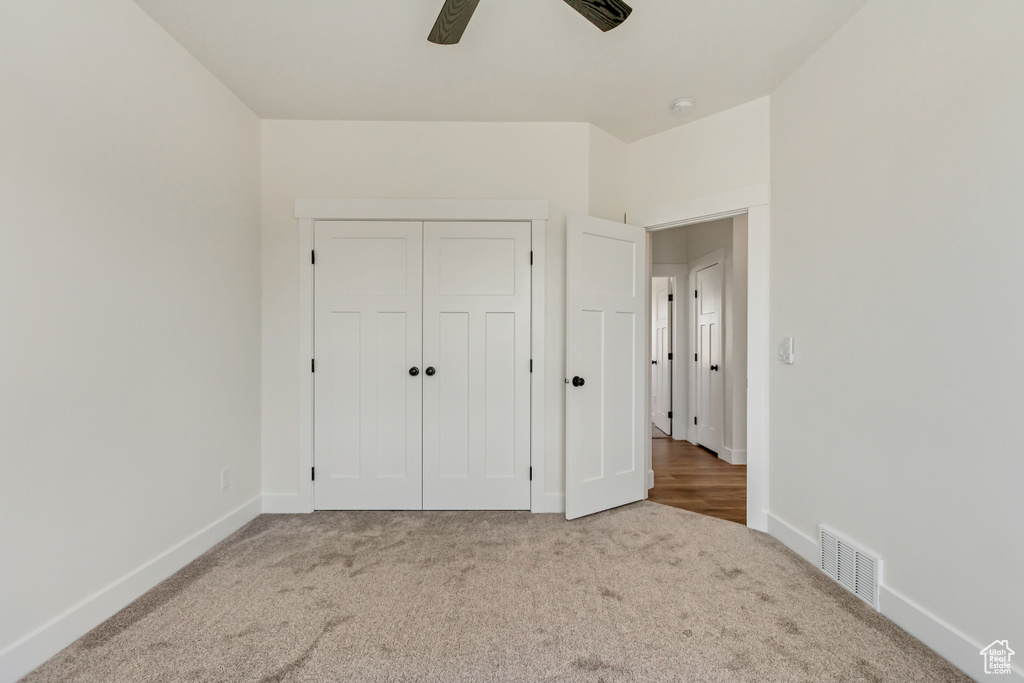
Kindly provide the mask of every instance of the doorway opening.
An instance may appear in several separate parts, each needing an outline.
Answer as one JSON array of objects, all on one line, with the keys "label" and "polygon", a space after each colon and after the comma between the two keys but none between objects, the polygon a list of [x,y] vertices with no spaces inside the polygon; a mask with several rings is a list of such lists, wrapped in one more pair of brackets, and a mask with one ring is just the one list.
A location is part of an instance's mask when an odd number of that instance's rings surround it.
[{"label": "doorway opening", "polygon": [[651,232],[650,381],[651,455],[647,499],[743,524],[747,523],[746,431],[747,373],[747,213]]}]

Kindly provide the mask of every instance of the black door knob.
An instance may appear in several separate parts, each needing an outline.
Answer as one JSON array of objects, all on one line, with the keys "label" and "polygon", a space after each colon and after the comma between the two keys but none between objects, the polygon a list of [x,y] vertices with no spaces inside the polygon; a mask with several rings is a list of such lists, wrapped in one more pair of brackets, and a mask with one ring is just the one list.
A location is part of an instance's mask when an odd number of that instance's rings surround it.
[{"label": "black door knob", "polygon": [[413,367],[409,370],[409,374],[414,377],[418,375],[420,371],[418,367]]},{"label": "black door knob", "polygon": [[710,366],[710,370],[714,371],[718,371],[719,370],[719,366],[716,364]]},{"label": "black door knob", "polygon": [[657,360],[653,360],[651,361],[652,365],[657,365],[658,363],[658,361]]},{"label": "black door knob", "polygon": [[582,377],[576,376],[573,377],[572,384],[575,387],[581,387],[585,384],[585,380]]},{"label": "black door knob", "polygon": [[425,370],[425,374],[428,376],[433,376],[436,372],[435,368],[431,367],[427,367]]}]

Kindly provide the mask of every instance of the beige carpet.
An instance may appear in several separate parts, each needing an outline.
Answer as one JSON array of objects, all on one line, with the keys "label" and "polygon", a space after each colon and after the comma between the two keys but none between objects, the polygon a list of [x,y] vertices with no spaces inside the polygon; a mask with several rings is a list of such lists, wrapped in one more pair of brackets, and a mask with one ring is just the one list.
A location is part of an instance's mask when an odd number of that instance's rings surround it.
[{"label": "beige carpet", "polygon": [[571,522],[558,516],[494,512],[368,512],[262,516],[29,675],[29,682],[257,681],[263,683],[353,681],[968,681],[967,677],[769,537],[731,523],[647,502]]}]

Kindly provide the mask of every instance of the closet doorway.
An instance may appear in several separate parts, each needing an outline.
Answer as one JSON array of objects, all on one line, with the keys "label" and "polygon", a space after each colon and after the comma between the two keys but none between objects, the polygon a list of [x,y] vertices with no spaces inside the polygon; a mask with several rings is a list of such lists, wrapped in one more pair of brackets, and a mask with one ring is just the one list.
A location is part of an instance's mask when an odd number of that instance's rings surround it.
[{"label": "closet doorway", "polygon": [[308,367],[311,411],[309,489],[310,509],[393,510],[426,509],[531,509],[535,434],[532,429],[537,359],[535,333],[534,233],[543,230],[543,220],[436,220],[453,213],[436,202],[412,202],[426,211],[427,220],[303,220],[310,243],[310,358]]}]

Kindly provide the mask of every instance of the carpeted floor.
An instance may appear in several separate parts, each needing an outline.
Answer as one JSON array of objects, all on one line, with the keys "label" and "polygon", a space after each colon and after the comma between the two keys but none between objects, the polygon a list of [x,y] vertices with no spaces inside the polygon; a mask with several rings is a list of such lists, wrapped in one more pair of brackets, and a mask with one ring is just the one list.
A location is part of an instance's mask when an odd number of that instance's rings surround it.
[{"label": "carpeted floor", "polygon": [[349,512],[262,516],[30,674],[28,682],[256,681],[266,683],[349,681],[929,681],[968,681],[964,675],[766,535],[735,524],[644,501],[570,523],[556,515],[492,512]]}]

